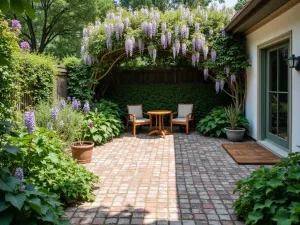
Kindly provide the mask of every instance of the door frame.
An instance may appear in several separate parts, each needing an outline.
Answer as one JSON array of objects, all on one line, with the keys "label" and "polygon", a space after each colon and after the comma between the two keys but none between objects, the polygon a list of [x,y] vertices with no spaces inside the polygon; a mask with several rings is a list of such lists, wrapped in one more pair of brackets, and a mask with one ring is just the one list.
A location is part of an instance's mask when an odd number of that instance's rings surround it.
[{"label": "door frame", "polygon": [[292,30],[261,44],[257,46],[258,58],[258,88],[257,102],[258,104],[258,118],[257,122],[258,122],[257,126],[258,130],[258,141],[262,141],[264,140],[268,141],[277,146],[285,150],[286,151],[291,152],[292,140],[292,127],[291,123],[292,119],[292,76],[291,78],[292,72],[290,68],[288,71],[289,80],[288,83],[288,115],[289,120],[288,127],[288,135],[289,133],[288,142],[288,149],[285,148],[275,143],[270,140],[266,139],[266,122],[265,124],[266,118],[266,86],[267,78],[266,74],[267,68],[267,50],[273,47],[279,46],[285,43],[288,43],[288,47],[289,55],[292,51]]}]

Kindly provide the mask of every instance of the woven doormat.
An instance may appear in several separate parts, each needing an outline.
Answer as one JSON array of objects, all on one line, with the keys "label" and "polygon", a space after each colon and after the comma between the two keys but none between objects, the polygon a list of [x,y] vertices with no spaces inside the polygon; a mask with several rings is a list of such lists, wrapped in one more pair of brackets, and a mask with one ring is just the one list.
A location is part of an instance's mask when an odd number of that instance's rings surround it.
[{"label": "woven doormat", "polygon": [[255,143],[244,143],[242,144],[223,144],[222,146],[235,161],[237,163],[241,165],[272,165],[277,163],[281,161],[279,157],[268,150],[259,145]]}]

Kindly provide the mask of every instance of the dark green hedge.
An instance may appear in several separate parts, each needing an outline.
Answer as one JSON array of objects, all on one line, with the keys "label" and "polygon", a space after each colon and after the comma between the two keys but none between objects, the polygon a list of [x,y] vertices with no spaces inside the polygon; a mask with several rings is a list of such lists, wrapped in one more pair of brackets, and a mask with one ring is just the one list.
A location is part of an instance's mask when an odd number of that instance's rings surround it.
[{"label": "dark green hedge", "polygon": [[224,93],[216,94],[214,84],[194,84],[186,83],[184,84],[132,84],[115,86],[110,88],[106,93],[104,97],[118,104],[124,117],[127,110],[127,104],[143,104],[143,110],[145,111],[159,109],[166,109],[174,111],[177,111],[177,103],[193,103],[194,105],[195,116],[197,121],[207,115],[215,106],[223,106],[231,104],[231,99]]}]

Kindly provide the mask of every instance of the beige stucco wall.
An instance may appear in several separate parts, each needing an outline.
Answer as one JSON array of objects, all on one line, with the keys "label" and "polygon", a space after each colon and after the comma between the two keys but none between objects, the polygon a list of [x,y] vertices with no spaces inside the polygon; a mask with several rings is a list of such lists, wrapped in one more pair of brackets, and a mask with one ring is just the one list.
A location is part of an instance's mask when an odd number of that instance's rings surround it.
[{"label": "beige stucco wall", "polygon": [[[246,116],[250,123],[250,135],[256,140],[260,138],[260,130],[259,120],[260,116],[259,95],[259,68],[258,61],[259,55],[258,46],[287,32],[292,31],[292,40],[291,44],[292,48],[292,53],[300,57],[300,3],[295,6],[255,31],[247,35],[247,48],[250,59],[252,65],[251,68],[247,69],[248,83],[248,89],[246,101]],[[291,123],[292,139],[290,150],[295,151],[299,151],[296,145],[300,145],[300,72],[298,72],[294,69],[291,70],[292,104],[292,119]]]}]

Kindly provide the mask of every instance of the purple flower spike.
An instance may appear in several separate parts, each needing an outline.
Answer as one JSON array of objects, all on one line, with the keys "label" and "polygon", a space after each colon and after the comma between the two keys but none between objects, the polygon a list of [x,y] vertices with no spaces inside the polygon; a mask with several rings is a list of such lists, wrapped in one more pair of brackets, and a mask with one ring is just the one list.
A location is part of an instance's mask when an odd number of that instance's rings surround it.
[{"label": "purple flower spike", "polygon": [[24,119],[25,125],[29,134],[32,134],[35,128],[35,119],[34,112],[30,111],[26,111],[24,114]]},{"label": "purple flower spike", "polygon": [[220,82],[220,90],[222,91],[224,88],[225,82],[226,81],[222,80]]},{"label": "purple flower spike", "polygon": [[63,128],[65,124],[63,124],[65,123],[61,120],[59,124],[60,127]]},{"label": "purple flower spike", "polygon": [[12,21],[11,19],[11,25],[12,29],[16,32],[19,32],[22,28],[22,27],[19,20],[17,20],[13,19]]},{"label": "purple flower spike", "polygon": [[62,109],[64,109],[66,104],[65,100],[61,100],[60,103],[61,110]]},{"label": "purple flower spike", "polygon": [[26,187],[23,183],[21,186],[20,184],[19,190],[21,191],[25,191]]},{"label": "purple flower spike", "polygon": [[59,108],[54,107],[56,108],[52,108],[50,111],[50,115],[53,121],[54,120],[55,121],[57,119],[59,110],[57,109]]},{"label": "purple flower spike", "polygon": [[22,168],[18,167],[19,168],[16,168],[14,176],[18,177],[21,181],[22,180],[24,179],[24,176]]},{"label": "purple flower spike", "polygon": [[228,67],[225,68],[226,76],[228,77],[230,72],[230,68]]},{"label": "purple flower spike", "polygon": [[75,99],[73,99],[72,104],[72,108],[76,110],[77,108],[78,110],[77,101],[76,99]]},{"label": "purple flower spike", "polygon": [[207,80],[208,76],[208,69],[206,67],[204,70],[204,80]]},{"label": "purple flower spike", "polygon": [[47,127],[48,130],[53,130],[53,126],[52,122],[48,122]]},{"label": "purple flower spike", "polygon": [[89,103],[87,101],[84,105],[83,109],[86,114],[89,113],[90,109]]},{"label": "purple flower spike", "polygon": [[20,43],[20,45],[21,49],[27,52],[30,52],[30,46],[28,42],[26,41],[24,41]]},{"label": "purple flower spike", "polygon": [[81,107],[81,103],[78,99],[77,104],[77,109],[80,109]]},{"label": "purple flower spike", "polygon": [[164,50],[165,49],[167,48],[167,40],[165,34],[162,34],[161,37],[161,44]]},{"label": "purple flower spike", "polygon": [[179,40],[177,40],[175,41],[176,55],[178,55],[180,51],[180,44]]},{"label": "purple flower spike", "polygon": [[235,81],[236,83],[236,76],[237,75],[233,74],[231,76],[231,83],[232,85]]},{"label": "purple flower spike", "polygon": [[214,62],[215,64],[216,58],[216,52],[214,51],[211,52],[211,56],[212,62]]},{"label": "purple flower spike", "polygon": [[67,98],[68,103],[69,102],[71,102],[71,97],[69,95]]},{"label": "purple flower spike", "polygon": [[220,90],[220,82],[218,81],[216,81],[215,85],[215,89],[218,94]]},{"label": "purple flower spike", "polygon": [[185,56],[186,54],[187,48],[186,43],[182,43],[181,47],[182,51],[182,55]]}]

